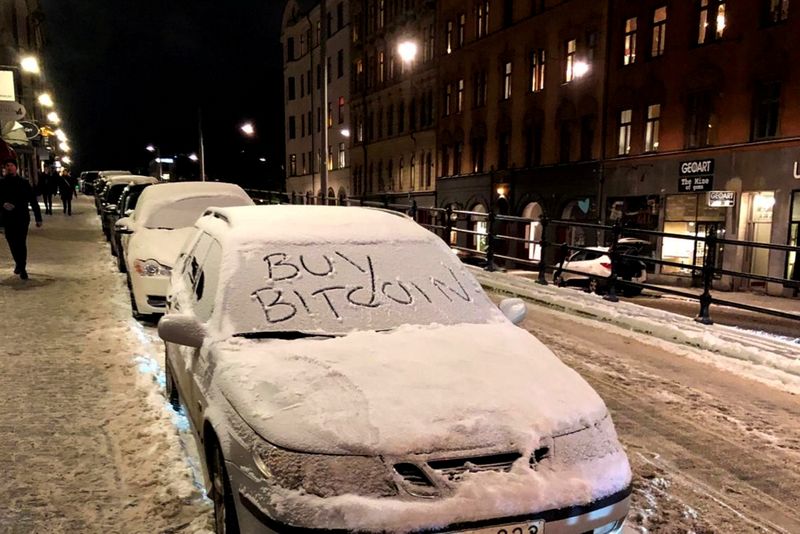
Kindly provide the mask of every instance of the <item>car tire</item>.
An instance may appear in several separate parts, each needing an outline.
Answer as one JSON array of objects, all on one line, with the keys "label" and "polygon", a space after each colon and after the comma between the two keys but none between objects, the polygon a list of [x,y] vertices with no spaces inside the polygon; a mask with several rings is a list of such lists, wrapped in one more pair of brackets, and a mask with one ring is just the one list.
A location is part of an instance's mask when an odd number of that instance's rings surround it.
[{"label": "car tire", "polygon": [[563,279],[560,275],[554,275],[553,278],[553,283],[558,287],[565,287],[565,283]]},{"label": "car tire", "polygon": [[172,408],[176,411],[180,411],[180,397],[174,378],[172,374],[170,365],[167,361],[165,364],[165,395]]},{"label": "car tire", "polygon": [[131,313],[133,318],[138,321],[142,321],[146,319],[146,316],[140,313],[138,310],[132,288],[132,284],[128,275],[127,281],[130,299],[131,309]]},{"label": "car tire", "polygon": [[218,442],[215,438],[209,445],[207,461],[208,474],[211,485],[210,496],[214,505],[214,525],[216,534],[239,534],[239,529],[234,499],[222,452]]},{"label": "car tire", "polygon": [[637,287],[625,287],[623,290],[623,296],[627,298],[630,298],[635,297],[641,295],[642,291],[642,289]]}]

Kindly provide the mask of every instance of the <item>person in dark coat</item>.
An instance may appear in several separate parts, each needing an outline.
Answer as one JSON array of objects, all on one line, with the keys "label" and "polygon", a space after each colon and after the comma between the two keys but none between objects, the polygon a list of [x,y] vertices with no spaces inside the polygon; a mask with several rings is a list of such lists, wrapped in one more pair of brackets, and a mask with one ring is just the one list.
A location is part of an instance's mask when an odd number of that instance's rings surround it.
[{"label": "person in dark coat", "polygon": [[72,216],[72,200],[75,195],[75,189],[70,175],[65,170],[58,179],[58,186],[59,192],[62,202],[63,212],[69,216]]},{"label": "person in dark coat", "polygon": [[57,176],[51,168],[48,172],[40,174],[39,188],[42,195],[45,208],[45,214],[53,215],[52,209],[53,197],[57,188]]},{"label": "person in dark coat", "polygon": [[33,209],[37,227],[42,227],[42,217],[36,196],[29,182],[23,177],[18,174],[18,168],[16,159],[7,158],[3,163],[5,174],[0,180],[0,213],[5,231],[5,236],[15,263],[14,273],[24,280],[29,278],[26,270],[27,262],[27,236],[30,223],[30,215],[28,209],[28,204]]}]

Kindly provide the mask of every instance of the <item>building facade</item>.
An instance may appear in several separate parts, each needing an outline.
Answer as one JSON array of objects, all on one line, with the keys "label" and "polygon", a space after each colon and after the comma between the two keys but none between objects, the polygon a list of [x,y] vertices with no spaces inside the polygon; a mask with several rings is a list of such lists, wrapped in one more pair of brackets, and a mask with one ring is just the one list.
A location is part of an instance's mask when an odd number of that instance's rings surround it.
[{"label": "building facade", "polygon": [[[800,61],[797,37],[800,33],[800,3],[787,0],[728,2],[720,0],[689,2],[646,0],[614,0],[610,16],[611,39],[608,92],[610,121],[607,132],[603,192],[603,215],[608,221],[621,220],[639,227],[702,237],[715,230],[727,238],[797,246],[800,216],[800,79],[791,67]],[[729,246],[721,251],[718,260],[725,269],[781,278],[800,279],[797,253]],[[689,265],[703,262],[703,250],[691,241],[666,238],[655,243],[657,254],[663,259]],[[716,283],[723,289],[764,289],[773,294],[792,293],[781,285],[724,277]],[[658,271],[676,281],[691,282],[691,268],[664,267]]]},{"label": "building facade", "polygon": [[[38,126],[44,126],[49,109],[42,106],[38,101],[38,96],[46,90],[47,85],[43,69],[38,72],[28,72],[20,67],[21,59],[29,56],[41,61],[44,42],[43,31],[44,16],[37,0],[11,0],[0,4],[0,78],[2,88],[0,100],[15,101],[22,104],[26,111],[25,121],[33,122]],[[47,140],[40,136],[29,141],[18,121],[7,121],[0,123],[3,139],[16,151],[19,162],[20,172],[35,183],[42,165],[54,162],[54,157],[47,147]]]},{"label": "building facade", "polygon": [[[285,8],[281,36],[284,58],[285,135],[286,143],[286,191],[309,202],[313,196],[345,198],[351,195],[350,126],[350,65],[351,49],[350,0],[328,0],[326,5],[327,13],[325,24],[320,23],[320,3],[289,0]],[[323,69],[320,51],[321,31],[327,31],[327,103],[322,99]],[[326,165],[328,172],[328,191],[322,191],[320,176],[322,165]],[[323,105],[328,107],[328,123],[323,125]],[[328,132],[328,147],[323,147],[323,126]]]},{"label": "building facade", "polygon": [[357,197],[388,202],[416,203],[420,206],[434,207],[436,184],[436,121],[437,117],[436,84],[436,3],[429,0],[352,0],[351,5],[353,26],[352,39],[353,151],[353,192]]},{"label": "building facade", "polygon": [[[475,212],[494,211],[538,220],[543,214],[553,218],[597,220],[598,191],[597,184],[601,166],[603,120],[602,109],[605,72],[607,3],[575,0],[521,2],[493,0],[470,1],[444,0],[438,2],[437,14],[440,115],[438,126],[439,207],[449,206]],[[512,230],[538,239],[540,230],[537,223],[527,228]],[[465,224],[480,232],[485,223],[480,217]],[[530,261],[539,259],[535,247],[525,245]],[[575,243],[582,244],[581,236],[574,236]],[[475,242],[479,249],[486,244]]]}]

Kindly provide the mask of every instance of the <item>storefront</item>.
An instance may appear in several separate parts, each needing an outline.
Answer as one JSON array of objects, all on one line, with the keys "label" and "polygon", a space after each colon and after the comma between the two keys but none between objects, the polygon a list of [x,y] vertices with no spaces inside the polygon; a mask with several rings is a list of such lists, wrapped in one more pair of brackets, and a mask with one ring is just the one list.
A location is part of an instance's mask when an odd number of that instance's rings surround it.
[{"label": "storefront", "polygon": [[[652,281],[682,285],[699,282],[691,276],[697,275],[705,260],[704,238],[711,232],[730,239],[797,246],[800,229],[800,148],[783,146],[777,148],[751,147],[711,150],[691,155],[639,157],[609,162],[605,170],[604,201],[606,222],[619,221],[628,226],[696,238],[691,240],[668,237],[653,240],[657,257],[682,265],[656,267]],[[779,278],[800,276],[800,258],[797,253],[742,246],[718,247],[715,263],[727,270]],[[791,296],[791,290],[780,284],[750,281],[740,277],[722,276],[714,284],[720,290],[762,290],[771,294]]]}]

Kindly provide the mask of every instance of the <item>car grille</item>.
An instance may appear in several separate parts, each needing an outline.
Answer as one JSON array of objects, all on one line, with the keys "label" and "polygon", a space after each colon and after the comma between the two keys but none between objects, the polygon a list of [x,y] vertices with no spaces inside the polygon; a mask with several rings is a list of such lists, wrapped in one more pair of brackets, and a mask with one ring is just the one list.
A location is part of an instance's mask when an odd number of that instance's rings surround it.
[{"label": "car grille", "polygon": [[480,457],[430,461],[429,467],[449,480],[454,482],[460,480],[466,473],[475,472],[493,471],[498,472],[509,472],[514,462],[522,456],[518,453],[507,453]]}]

